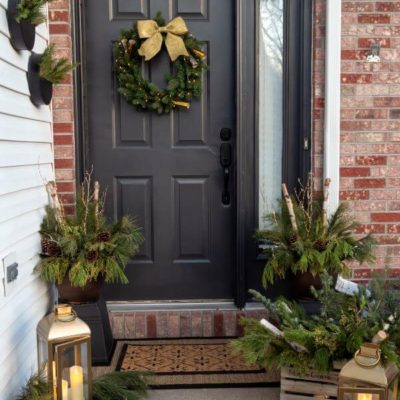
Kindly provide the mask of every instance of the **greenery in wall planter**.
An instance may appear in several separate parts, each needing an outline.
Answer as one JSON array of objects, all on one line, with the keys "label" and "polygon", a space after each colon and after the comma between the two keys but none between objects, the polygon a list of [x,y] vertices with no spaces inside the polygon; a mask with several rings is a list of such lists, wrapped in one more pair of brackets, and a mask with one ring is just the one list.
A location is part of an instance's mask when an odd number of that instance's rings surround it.
[{"label": "greenery in wall planter", "polygon": [[54,47],[51,45],[46,48],[43,54],[38,54],[32,53],[29,64],[28,71],[28,80],[32,102],[36,105],[47,105],[51,102],[53,84],[59,84],[64,80],[68,73],[78,66],[75,64],[71,64],[67,58],[58,58],[54,57]]},{"label": "greenery in wall planter", "polygon": [[22,0],[8,0],[7,13],[7,19],[10,36],[10,41],[15,50],[30,50],[34,47],[35,39],[35,25],[30,22],[30,21],[20,18],[20,14],[19,7],[21,6]]},{"label": "greenery in wall planter", "polygon": [[265,252],[267,260],[263,274],[263,287],[271,284],[278,278],[284,278],[290,270],[295,276],[295,284],[294,288],[296,297],[309,297],[309,287],[313,285],[320,288],[321,284],[319,276],[322,272],[327,271],[334,276],[346,270],[346,262],[353,261],[365,262],[374,260],[373,251],[374,239],[369,235],[360,238],[356,236],[356,230],[359,225],[349,214],[348,207],[345,203],[340,204],[336,211],[329,218],[327,214],[327,204],[329,196],[329,180],[325,180],[324,195],[322,199],[316,199],[313,192],[314,181],[311,176],[307,185],[296,192],[294,196],[289,195],[285,185],[283,185],[284,200],[280,201],[280,211],[269,214],[266,218],[269,228],[258,232],[257,238],[272,244]]},{"label": "greenery in wall planter", "polygon": [[111,283],[115,282],[128,283],[124,270],[130,258],[136,254],[143,240],[141,230],[130,217],[126,216],[114,223],[108,222],[104,215],[105,193],[101,194],[98,182],[92,184],[91,174],[87,173],[76,200],[76,211],[74,216],[65,215],[64,207],[58,198],[56,187],[52,182],[47,187],[53,203],[47,207],[47,211],[41,227],[42,247],[42,259],[36,268],[42,279],[56,284],[59,290],[59,295],[62,300],[68,302],[87,302],[96,301],[99,297],[103,282]]},{"label": "greenery in wall planter", "polygon": [[45,22],[48,19],[44,12],[44,6],[53,0],[20,0],[17,6],[18,13],[16,19],[18,23],[24,22],[29,23],[35,26]]}]

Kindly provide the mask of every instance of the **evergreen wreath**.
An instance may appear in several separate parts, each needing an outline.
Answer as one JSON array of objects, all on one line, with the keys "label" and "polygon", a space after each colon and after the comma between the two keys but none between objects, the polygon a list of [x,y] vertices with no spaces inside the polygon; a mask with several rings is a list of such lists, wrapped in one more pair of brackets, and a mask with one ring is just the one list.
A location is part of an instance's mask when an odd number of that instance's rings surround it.
[{"label": "evergreen wreath", "polygon": [[[179,56],[173,63],[175,74],[166,74],[167,87],[163,89],[143,77],[141,72],[142,58],[138,51],[146,39],[140,39],[136,22],[131,30],[122,30],[121,35],[114,46],[115,56],[114,68],[119,87],[118,91],[126,100],[130,104],[134,105],[138,111],[149,110],[156,111],[160,114],[167,113],[178,106],[180,107],[189,108],[192,100],[200,97],[202,92],[202,72],[208,68],[203,51],[201,49],[204,43],[198,40],[189,32],[181,35],[189,55],[190,56]],[[154,20],[160,27],[165,25],[165,21],[158,12]]]}]

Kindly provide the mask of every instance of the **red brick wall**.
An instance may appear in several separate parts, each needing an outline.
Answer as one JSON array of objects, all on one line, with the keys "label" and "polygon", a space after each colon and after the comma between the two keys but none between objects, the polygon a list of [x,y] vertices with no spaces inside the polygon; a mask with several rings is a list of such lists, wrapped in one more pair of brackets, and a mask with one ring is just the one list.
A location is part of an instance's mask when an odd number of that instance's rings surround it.
[{"label": "red brick wall", "polygon": [[[62,84],[54,86],[54,91],[52,105],[53,110],[54,134],[54,143],[56,178],[59,192],[67,204],[73,204],[75,185],[74,127],[73,116],[73,95],[72,76],[71,73]],[[69,0],[55,0],[49,3],[50,36],[50,40],[56,47],[58,55],[72,59],[71,21],[70,18],[70,4]],[[70,207],[66,210],[71,211]]]},{"label": "red brick wall", "polygon": [[[343,1],[342,34],[342,65],[341,168],[340,195],[342,200],[349,201],[357,219],[363,224],[363,232],[373,231],[380,243],[377,253],[377,267],[382,268],[386,263],[391,266],[394,273],[400,273],[400,1]],[[55,87],[53,103],[56,176],[59,190],[67,201],[72,205],[75,185],[74,138],[72,88],[72,80],[70,76],[63,84]],[[314,70],[313,167],[317,180],[322,178],[323,152],[324,80],[325,56],[324,48],[325,32],[325,0],[314,0]],[[68,0],[55,0],[49,4],[51,41],[56,44],[61,54],[71,57],[70,5]],[[382,46],[381,55],[382,63],[366,63],[369,45],[378,39]],[[354,278],[361,279],[369,276],[370,269],[363,266],[354,269]]]},{"label": "red brick wall", "polygon": [[[341,163],[340,198],[349,202],[356,217],[362,224],[361,233],[374,232],[380,244],[377,250],[377,262],[373,267],[380,268],[389,264],[394,274],[400,273],[400,99],[400,1],[342,1],[343,12],[342,21],[342,62],[341,89],[342,93],[341,126]],[[316,175],[321,176],[322,170],[322,160],[324,89],[324,54],[325,0],[315,0],[314,55],[314,163]],[[371,44],[378,40],[382,46],[380,63],[367,63],[366,58]],[[355,268],[353,274],[355,279],[362,279],[370,275],[370,268],[363,266]]]}]

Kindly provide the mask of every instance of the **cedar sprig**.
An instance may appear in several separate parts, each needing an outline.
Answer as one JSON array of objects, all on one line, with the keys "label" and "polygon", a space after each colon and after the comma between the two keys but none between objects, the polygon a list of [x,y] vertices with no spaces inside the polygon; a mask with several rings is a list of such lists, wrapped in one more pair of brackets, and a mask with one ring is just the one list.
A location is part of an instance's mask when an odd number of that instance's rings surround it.
[{"label": "cedar sprig", "polygon": [[16,17],[17,22],[21,23],[22,22],[27,22],[32,24],[36,26],[41,24],[45,22],[47,18],[43,10],[44,5],[54,0],[21,0],[17,6],[18,13]]},{"label": "cedar sprig", "polygon": [[74,70],[79,64],[73,64],[66,58],[56,58],[54,55],[54,45],[49,45],[45,50],[41,58],[40,65],[40,74],[41,78],[45,79],[50,82],[54,84],[58,84],[62,82],[70,71]]}]

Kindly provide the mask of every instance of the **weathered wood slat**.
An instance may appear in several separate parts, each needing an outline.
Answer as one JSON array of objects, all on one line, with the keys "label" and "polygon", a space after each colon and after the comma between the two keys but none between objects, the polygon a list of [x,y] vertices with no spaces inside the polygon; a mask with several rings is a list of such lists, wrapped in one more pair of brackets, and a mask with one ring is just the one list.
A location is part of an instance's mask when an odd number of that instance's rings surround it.
[{"label": "weathered wood slat", "polygon": [[281,373],[281,389],[280,400],[301,400],[314,399],[314,395],[324,395],[332,399],[337,399],[337,387],[339,370],[337,369],[328,373],[321,373],[316,371],[312,371],[304,375],[298,375],[293,369],[287,368],[282,368]]},{"label": "weathered wood slat", "polygon": [[331,396],[337,396],[337,385],[330,384],[317,382],[292,380],[285,379],[281,379],[281,390],[288,392],[293,392],[303,394],[325,394]]},{"label": "weathered wood slat", "polygon": [[300,395],[284,393],[281,393],[280,398],[280,400],[308,400],[313,398],[313,396]]}]

